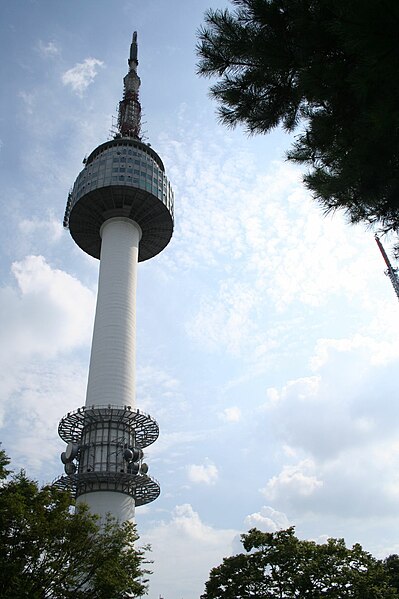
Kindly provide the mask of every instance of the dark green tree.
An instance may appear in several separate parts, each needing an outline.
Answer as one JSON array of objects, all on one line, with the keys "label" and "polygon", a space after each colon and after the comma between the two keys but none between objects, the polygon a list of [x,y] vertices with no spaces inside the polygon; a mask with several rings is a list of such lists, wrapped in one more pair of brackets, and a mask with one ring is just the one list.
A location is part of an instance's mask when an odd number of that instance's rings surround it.
[{"label": "dark green tree", "polygon": [[253,528],[247,533],[240,536],[246,552],[224,559],[221,565],[212,569],[201,599],[340,599],[394,599],[399,597],[394,587],[390,585],[390,580],[383,563],[374,558],[357,544],[350,549],[346,547],[343,539],[330,539],[324,544],[300,540],[294,535],[294,527],[274,533],[265,533]]},{"label": "dark green tree", "polygon": [[119,524],[110,517],[100,525],[97,516],[91,515],[84,505],[73,511],[70,505],[70,495],[51,486],[40,487],[22,472],[8,479],[9,472],[6,468],[9,461],[4,451],[0,450],[0,477],[3,481],[0,485],[0,597],[14,599],[78,599],[82,598],[109,599],[118,599],[141,596],[146,593],[148,572],[145,568],[144,549],[135,549],[134,544],[138,537],[134,525],[129,522]]},{"label": "dark green tree", "polygon": [[383,562],[386,571],[391,585],[396,589],[399,595],[399,556],[396,554],[392,554],[386,558]]},{"label": "dark green tree", "polygon": [[235,10],[209,10],[205,16],[205,23],[198,33],[199,74],[219,78],[209,91],[219,104],[219,115],[222,122],[231,127],[241,122],[250,133],[266,133],[280,124],[288,132],[298,131],[287,159],[310,167],[303,180],[325,211],[344,210],[352,223],[361,221],[379,226],[381,231],[399,231],[399,78],[399,53],[397,47],[397,33],[399,29],[399,3],[394,0],[231,0]]}]

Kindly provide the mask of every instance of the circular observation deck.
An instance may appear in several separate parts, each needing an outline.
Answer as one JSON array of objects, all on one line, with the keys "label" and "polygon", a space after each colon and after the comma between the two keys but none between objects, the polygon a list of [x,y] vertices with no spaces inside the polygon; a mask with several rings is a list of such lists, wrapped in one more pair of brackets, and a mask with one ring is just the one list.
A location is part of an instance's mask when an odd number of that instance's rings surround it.
[{"label": "circular observation deck", "polygon": [[122,137],[104,143],[96,148],[85,161],[85,167],[78,176],[71,192],[68,197],[63,226],[69,227],[72,238],[87,254],[100,259],[101,242],[100,229],[105,220],[115,217],[126,217],[138,223],[142,231],[142,236],[139,246],[139,261],[147,260],[162,251],[170,241],[173,232],[174,218],[174,201],[173,192],[165,173],[164,165],[156,152],[144,143],[135,139]]}]

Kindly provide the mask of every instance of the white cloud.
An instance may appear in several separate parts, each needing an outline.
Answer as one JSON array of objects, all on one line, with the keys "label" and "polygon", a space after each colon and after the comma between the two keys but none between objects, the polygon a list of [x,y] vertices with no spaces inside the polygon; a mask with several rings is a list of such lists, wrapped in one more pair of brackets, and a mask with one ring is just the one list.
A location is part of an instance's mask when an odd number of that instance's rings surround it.
[{"label": "white cloud", "polygon": [[55,361],[60,355],[89,343],[91,332],[94,307],[94,295],[76,279],[63,271],[51,267],[42,256],[30,256],[12,264],[12,271],[17,286],[5,286],[0,289],[0,326],[2,333],[0,341],[0,364],[2,375],[0,382],[0,415],[8,430],[13,432],[9,439],[9,444],[13,450],[22,455],[25,450],[28,462],[37,465],[45,458],[42,447],[47,443],[52,444],[56,433],[56,422],[49,423],[57,411],[58,419],[67,407],[73,408],[75,383],[79,381],[79,403],[84,403],[82,370],[69,362]]},{"label": "white cloud", "polygon": [[203,483],[208,485],[215,484],[218,478],[218,471],[217,467],[213,464],[209,464],[201,465],[192,464],[187,467],[189,481],[199,484]]},{"label": "white cloud", "polygon": [[261,491],[269,500],[276,500],[282,495],[288,493],[292,496],[310,496],[323,486],[323,481],[318,479],[315,470],[315,465],[312,460],[306,459],[294,465],[286,465],[278,475],[271,478],[266,485]]},{"label": "white cloud", "polygon": [[2,375],[0,382],[0,425],[5,427],[2,433],[5,448],[12,455],[14,466],[28,466],[34,472],[39,472],[43,465],[50,469],[62,448],[62,443],[57,436],[58,421],[66,412],[84,403],[87,369],[65,354],[90,342],[94,304],[94,294],[68,273],[51,267],[42,256],[28,256],[22,260],[13,263],[12,268],[16,286],[5,286],[0,289],[0,326],[2,333],[0,341],[0,364]]},{"label": "white cloud", "polygon": [[295,398],[299,401],[305,401],[311,398],[317,398],[321,380],[319,376],[313,376],[309,377],[304,377],[292,381],[288,381],[281,391],[273,387],[266,389],[266,395],[267,401],[260,408],[266,410],[272,408],[278,408],[280,403],[286,400],[290,395],[293,389],[294,389]]},{"label": "white cloud", "polygon": [[295,450],[299,450],[322,462],[336,458],[352,447],[366,451],[369,446],[379,441],[394,440],[398,435],[394,424],[399,416],[399,407],[391,400],[399,391],[399,386],[395,375],[396,367],[391,361],[390,342],[386,343],[356,334],[352,339],[322,339],[317,342],[311,363],[317,374],[288,381],[281,389],[273,388],[268,390],[267,401],[261,408],[276,434],[284,444]]},{"label": "white cloud", "polygon": [[259,410],[280,445],[278,474],[270,478],[262,492],[280,508],[288,511],[298,519],[309,513],[346,519],[377,518],[382,512],[391,518],[398,495],[399,480],[397,476],[399,455],[399,439],[396,425],[399,415],[399,407],[393,398],[397,397],[399,390],[396,374],[397,366],[393,356],[397,350],[394,339],[396,327],[395,322],[391,327],[381,328],[378,336],[356,334],[352,337],[332,339],[324,338],[317,341],[310,363],[316,375],[289,380],[281,388],[272,387],[267,390],[267,402]]},{"label": "white cloud", "polygon": [[383,329],[383,335],[379,332],[378,337],[357,333],[352,338],[330,339],[318,339],[314,354],[310,359],[310,367],[316,371],[322,368],[329,360],[334,353],[340,353],[350,355],[360,350],[364,354],[364,358],[370,361],[371,365],[387,364],[399,358],[399,348],[396,342],[396,335],[399,331],[396,324],[392,322],[391,334],[386,334],[387,331]]},{"label": "white cloud", "polygon": [[0,290],[0,298],[2,329],[2,342],[0,346],[0,352],[6,356],[16,354],[20,356],[32,354],[54,355],[61,351],[70,350],[90,341],[94,308],[94,294],[80,283],[76,278],[61,270],[53,269],[42,256],[28,256],[23,260],[13,263],[12,271],[18,286],[18,291],[8,286]]},{"label": "white cloud", "polygon": [[223,410],[219,415],[220,418],[226,422],[239,422],[241,418],[241,409],[235,406],[231,406],[233,407],[228,407]]},{"label": "white cloud", "polygon": [[104,65],[103,61],[90,57],[85,59],[82,63],[78,63],[72,68],[63,73],[62,77],[62,81],[65,86],[70,86],[77,95],[82,96],[87,87],[93,82],[98,72],[98,68]]},{"label": "white cloud", "polygon": [[155,522],[150,530],[140,536],[141,543],[151,543],[152,551],[149,557],[154,560],[151,568],[154,572],[150,579],[150,591],[151,597],[197,597],[202,593],[211,568],[220,564],[224,556],[231,554],[233,541],[238,534],[236,530],[214,528],[202,521],[199,514],[189,504],[175,506],[169,522]]},{"label": "white cloud", "polygon": [[290,523],[285,513],[276,510],[269,506],[263,506],[259,512],[252,513],[245,518],[244,523],[247,528],[256,528],[264,532],[275,532],[289,527]]},{"label": "white cloud", "polygon": [[[315,530],[325,529],[323,522],[332,521],[337,526],[338,521],[354,524],[357,520],[360,531],[365,520],[378,521],[384,513],[384,525],[396,516],[399,493],[399,439],[372,443],[365,448],[351,447],[336,458],[316,461],[309,458],[294,464],[287,464],[282,467],[279,474],[270,478],[262,491],[263,495],[291,515],[294,523],[303,522],[310,513],[318,526]],[[328,536],[337,536],[337,532],[330,532]]]}]

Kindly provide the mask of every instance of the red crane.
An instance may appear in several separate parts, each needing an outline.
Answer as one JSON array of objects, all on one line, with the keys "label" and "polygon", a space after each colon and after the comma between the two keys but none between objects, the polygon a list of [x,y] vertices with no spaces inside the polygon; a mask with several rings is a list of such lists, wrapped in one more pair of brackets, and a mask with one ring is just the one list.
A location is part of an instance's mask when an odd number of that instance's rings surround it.
[{"label": "red crane", "polygon": [[379,239],[379,237],[375,234],[375,239],[378,246],[386,264],[387,268],[385,273],[390,279],[396,295],[399,300],[399,283],[398,268],[393,268],[383,246]]}]

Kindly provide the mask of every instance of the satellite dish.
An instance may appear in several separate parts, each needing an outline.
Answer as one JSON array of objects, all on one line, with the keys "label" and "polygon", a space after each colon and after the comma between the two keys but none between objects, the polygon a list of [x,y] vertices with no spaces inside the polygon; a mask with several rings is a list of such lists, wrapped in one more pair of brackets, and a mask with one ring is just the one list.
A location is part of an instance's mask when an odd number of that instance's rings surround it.
[{"label": "satellite dish", "polygon": [[76,465],[72,463],[68,463],[66,464],[65,464],[64,468],[67,475],[71,475],[75,473],[76,471]]},{"label": "satellite dish", "polygon": [[66,452],[64,452],[66,451],[62,452],[60,457],[62,462],[64,465],[68,463],[68,461],[66,457]]},{"label": "satellite dish", "polygon": [[66,447],[65,454],[66,460],[70,462],[71,461],[76,458],[79,448],[79,447],[77,443],[69,442]]},{"label": "satellite dish", "polygon": [[139,471],[140,467],[138,463],[131,463],[128,468],[128,473],[133,475],[137,475]]},{"label": "satellite dish", "polygon": [[145,474],[147,474],[149,469],[148,464],[144,463],[142,463],[140,468],[141,474],[147,475]]},{"label": "satellite dish", "polygon": [[141,449],[137,448],[133,448],[133,455],[134,453],[133,461],[136,462],[137,462],[143,458],[143,452]]},{"label": "satellite dish", "polygon": [[125,448],[123,455],[124,459],[130,463],[132,462],[136,462],[140,461],[143,457],[143,452],[141,449],[137,448],[127,448],[126,450]]},{"label": "satellite dish", "polygon": [[125,448],[123,455],[124,459],[128,462],[132,462],[133,460],[134,454],[132,450],[128,448],[126,450]]}]

